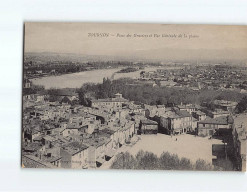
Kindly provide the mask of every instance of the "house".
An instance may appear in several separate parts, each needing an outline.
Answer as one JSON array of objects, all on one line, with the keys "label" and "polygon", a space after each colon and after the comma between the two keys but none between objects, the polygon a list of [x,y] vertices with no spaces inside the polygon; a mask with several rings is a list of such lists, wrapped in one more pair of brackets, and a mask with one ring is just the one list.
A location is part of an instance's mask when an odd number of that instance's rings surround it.
[{"label": "house", "polygon": [[30,113],[30,117],[32,118],[36,118],[41,119],[44,114],[44,110],[40,108],[39,108],[37,109],[36,109],[31,112]]},{"label": "house", "polygon": [[36,70],[35,72],[38,74],[42,74],[42,70]]},{"label": "house", "polygon": [[198,128],[197,126],[198,131],[198,135],[201,136],[211,136],[215,134],[227,134],[231,133],[233,123],[233,119],[232,116],[219,116],[221,117],[212,118],[208,117],[204,120],[202,121],[198,121]]},{"label": "house", "polygon": [[87,134],[92,134],[95,130],[95,124],[87,123],[84,127],[84,132],[89,133]]},{"label": "house", "polygon": [[116,93],[114,98],[99,99],[95,100],[91,100],[91,106],[95,108],[103,107],[110,108],[122,108],[122,105],[127,102],[129,101],[127,100],[122,97],[122,94]]},{"label": "house", "polygon": [[222,100],[216,100],[215,99],[214,104],[216,108],[231,112],[233,112],[236,107],[238,103],[237,102]]},{"label": "house", "polygon": [[23,128],[24,138],[25,142],[33,142],[33,140],[37,137],[41,135],[41,127],[38,125],[27,125]]},{"label": "house", "polygon": [[122,146],[125,143],[130,143],[131,138],[132,138],[135,133],[135,123],[131,121],[125,121],[119,124],[121,125],[118,127],[119,135],[119,142]]},{"label": "house", "polygon": [[197,131],[197,127],[198,119],[197,119],[193,117],[192,118],[192,132],[196,132]]},{"label": "house", "polygon": [[77,94],[75,91],[67,89],[61,89],[57,92],[59,93],[55,95],[59,97],[58,98],[61,102],[65,102],[61,100],[65,99],[64,100],[66,99],[70,101],[78,100],[79,98],[78,92]]},{"label": "house", "polygon": [[29,79],[25,78],[23,82],[23,88],[31,88],[32,83]]},{"label": "house", "polygon": [[68,136],[72,134],[75,135],[79,134],[79,130],[78,127],[71,126],[70,124],[69,124],[66,129],[65,129],[60,132],[60,136],[61,135],[65,137]]},{"label": "house", "polygon": [[69,125],[68,124],[68,128],[57,128],[53,129],[53,134],[59,135],[65,137],[69,136],[70,135],[78,135],[79,133],[78,128],[73,127]]},{"label": "house", "polygon": [[43,146],[41,145],[43,144],[32,142],[28,142],[30,143],[24,143],[22,149],[25,154],[30,154],[39,152],[39,150],[41,150]]},{"label": "house", "polygon": [[38,136],[33,139],[33,143],[42,143],[42,139],[45,135],[42,134]]},{"label": "house", "polygon": [[168,87],[172,87],[176,85],[178,83],[171,80],[168,81],[160,81],[160,86],[164,87],[162,86]]},{"label": "house", "polygon": [[55,126],[54,124],[45,124],[43,128],[43,131],[45,135],[49,135],[52,134],[53,130],[54,132]]},{"label": "house", "polygon": [[111,144],[110,149],[117,149],[118,147],[118,131],[115,131],[108,128],[104,128],[106,129],[99,130],[99,132],[98,133],[102,136],[109,138],[111,140]]},{"label": "house", "polygon": [[129,119],[135,123],[135,135],[139,130],[140,122],[141,120],[145,120],[147,118],[145,116],[137,114],[133,115],[131,115],[131,119]]},{"label": "house", "polygon": [[144,119],[146,120],[141,120],[140,122],[139,133],[142,134],[157,134],[158,132],[158,123],[155,121],[150,120],[148,119]]},{"label": "house", "polygon": [[43,162],[50,163],[54,166],[60,168],[61,166],[61,161],[62,157],[60,155],[60,148],[58,147],[55,147],[46,149],[45,150],[40,152],[39,157]]},{"label": "house", "polygon": [[42,140],[42,144],[45,145],[45,148],[51,148],[52,147],[52,143],[57,140],[56,139],[56,138],[49,135],[47,135],[43,137]]},{"label": "house", "polygon": [[221,109],[217,109],[214,111],[209,111],[208,110],[207,115],[212,118],[216,118],[222,116],[228,116],[231,114],[227,111],[225,111]]},{"label": "house", "polygon": [[183,110],[189,112],[190,114],[195,111],[196,111],[196,107],[194,105],[190,104],[180,104],[182,105],[178,105],[177,107],[179,110]]},{"label": "house", "polygon": [[83,117],[75,116],[74,116],[69,119],[69,123],[67,124],[66,128],[71,129],[78,129],[82,127],[83,125],[84,127],[84,121]]},{"label": "house", "polygon": [[205,120],[207,116],[206,115],[204,112],[197,110],[199,111],[196,111],[192,112],[192,116],[199,121],[204,120]]},{"label": "house", "polygon": [[173,109],[173,110],[167,112],[160,117],[160,126],[162,131],[163,129],[165,133],[170,134],[180,134],[190,132],[192,131],[192,117],[188,111],[184,110]]},{"label": "house", "polygon": [[234,118],[233,131],[232,130],[233,140],[234,150],[237,162],[237,169],[241,171],[246,171],[246,161],[247,143],[247,114],[245,113],[239,115]]},{"label": "house", "polygon": [[45,99],[45,95],[41,93],[37,94],[34,94],[33,97],[36,102],[44,102]]},{"label": "house", "polygon": [[89,151],[88,148],[90,147],[80,142],[74,141],[75,142],[70,142],[66,144],[63,145],[60,150],[61,160],[61,167],[64,168],[69,168],[80,169],[85,168],[87,167],[88,159],[88,155]]},{"label": "house", "polygon": [[109,129],[103,129],[98,132],[99,137],[105,137],[109,139],[105,142],[105,149],[104,147],[105,153],[104,151],[105,156],[105,160],[108,161],[113,157],[116,152],[116,148],[117,148],[116,142],[114,142],[115,137],[117,132]]},{"label": "house", "polygon": [[100,167],[106,160],[107,147],[109,150],[110,146],[111,139],[102,136],[96,135],[95,137],[83,140],[83,143],[87,145],[89,147],[88,151],[88,163],[89,161],[88,167],[93,168]]},{"label": "house", "polygon": [[143,106],[145,109],[145,114],[146,118],[148,118],[153,119],[155,116],[159,116],[158,117],[165,113],[166,111],[166,109],[164,105],[151,106],[149,105],[144,104]]},{"label": "house", "polygon": [[59,128],[66,129],[67,125],[67,122],[60,122],[59,127]]}]

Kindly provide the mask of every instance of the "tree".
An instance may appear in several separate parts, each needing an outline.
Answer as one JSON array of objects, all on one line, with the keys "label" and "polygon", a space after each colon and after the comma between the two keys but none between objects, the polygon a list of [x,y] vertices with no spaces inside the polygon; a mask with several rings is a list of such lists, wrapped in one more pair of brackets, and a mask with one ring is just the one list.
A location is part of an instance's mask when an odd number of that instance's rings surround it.
[{"label": "tree", "polygon": [[48,90],[49,100],[49,101],[54,102],[55,101],[59,101],[59,89],[52,88]]},{"label": "tree", "polygon": [[234,170],[234,168],[233,164],[230,160],[226,159],[219,159],[218,161],[217,159],[216,166],[221,168],[221,170],[226,171],[230,171]]},{"label": "tree", "polygon": [[159,168],[158,163],[159,165],[158,161],[158,157],[154,154],[150,152],[145,152],[141,157],[139,156],[140,159],[139,160],[136,168],[139,169],[143,169],[154,170]]},{"label": "tree", "polygon": [[86,97],[86,93],[83,89],[82,87],[78,92],[79,99],[79,103],[82,105],[86,106],[90,106],[90,99]]},{"label": "tree", "polygon": [[126,153],[122,153],[118,154],[116,158],[118,160],[115,160],[111,166],[112,169],[135,169],[137,163],[134,157],[127,152]]},{"label": "tree", "polygon": [[84,84],[81,88],[85,94],[92,93],[95,98],[109,98],[113,97],[115,93],[122,93],[125,98],[129,100],[141,103],[154,105],[173,104],[187,103],[198,104],[207,103],[210,107],[212,102],[216,99],[221,99],[233,101],[240,101],[243,96],[242,94],[234,92],[219,91],[213,90],[204,89],[199,91],[194,91],[190,89],[186,88],[171,88],[163,86],[164,87],[153,87],[152,85],[148,84],[137,83],[134,79],[124,78],[112,81],[108,78],[104,78],[103,83],[97,84],[89,83],[91,84]]},{"label": "tree", "polygon": [[212,170],[213,170],[212,166],[204,161],[205,160],[200,159],[196,161],[195,166],[195,170],[203,171]]},{"label": "tree", "polygon": [[201,159],[197,160],[196,163],[192,164],[190,160],[186,158],[182,158],[180,159],[177,155],[166,152],[162,153],[160,157],[157,157],[154,153],[150,152],[145,152],[141,150],[134,156],[131,155],[127,152],[119,154],[113,163],[111,167],[113,169],[131,169],[164,170],[197,170],[202,171],[233,170],[232,162],[228,161],[219,161],[217,165],[215,167],[205,161]]},{"label": "tree", "polygon": [[237,104],[236,108],[236,112],[238,113],[242,113],[243,112],[247,109],[247,96],[244,96],[241,101]]},{"label": "tree", "polygon": [[193,168],[193,166],[190,160],[186,158],[181,158],[180,163],[179,161],[179,166],[181,170],[192,170]]},{"label": "tree", "polygon": [[167,170],[175,170],[180,169],[179,166],[179,159],[177,155],[171,155],[170,153],[166,152],[164,153],[162,153],[159,159],[160,169]]},{"label": "tree", "polygon": [[61,103],[66,103],[71,104],[71,103],[70,99],[66,96],[61,100]]}]

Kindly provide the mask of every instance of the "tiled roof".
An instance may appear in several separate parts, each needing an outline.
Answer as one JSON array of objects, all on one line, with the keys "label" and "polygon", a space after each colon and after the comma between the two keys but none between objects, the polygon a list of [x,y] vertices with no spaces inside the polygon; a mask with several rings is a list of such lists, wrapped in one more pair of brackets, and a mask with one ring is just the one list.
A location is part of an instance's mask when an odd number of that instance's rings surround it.
[{"label": "tiled roof", "polygon": [[196,111],[196,114],[199,115],[206,115],[204,112],[200,111]]},{"label": "tiled roof", "polygon": [[72,155],[74,155],[88,148],[88,146],[84,144],[81,143],[81,142],[73,141],[75,142],[70,142],[62,146],[64,147],[61,147]]},{"label": "tiled roof", "polygon": [[32,140],[37,141],[41,141],[44,136],[45,135],[40,135],[36,137]]},{"label": "tiled roof", "polygon": [[160,116],[162,116],[166,118],[178,118],[191,117],[191,114],[185,110],[181,110],[175,109],[172,111],[167,112]]},{"label": "tiled roof", "polygon": [[43,161],[51,163],[56,161],[62,158],[61,156],[54,156],[50,157],[42,156],[42,161]]},{"label": "tiled roof", "polygon": [[45,162],[44,162],[37,157],[36,157],[32,155],[25,155],[23,156],[22,157],[22,162],[24,166],[24,167],[29,168],[57,168],[57,167],[52,165],[52,164]]},{"label": "tiled roof", "polygon": [[51,136],[47,135],[42,138],[51,142],[57,140],[57,139]]},{"label": "tiled roof", "polygon": [[153,125],[157,125],[159,124],[155,121],[147,119],[143,119],[145,120],[141,120],[142,125],[143,124],[145,124],[150,125],[148,124]]},{"label": "tiled roof", "polygon": [[43,147],[41,146],[43,145],[41,145],[38,143],[29,143],[26,145],[24,145],[23,149],[26,151],[33,151],[33,152],[38,150]]},{"label": "tiled roof", "polygon": [[89,146],[92,146],[97,148],[101,146],[110,142],[111,140],[109,138],[105,137],[102,137],[98,138],[91,138],[83,140],[83,143]]},{"label": "tiled roof", "polygon": [[116,131],[108,129],[102,129],[104,130],[100,130],[99,133],[103,133],[109,135],[113,135]]}]

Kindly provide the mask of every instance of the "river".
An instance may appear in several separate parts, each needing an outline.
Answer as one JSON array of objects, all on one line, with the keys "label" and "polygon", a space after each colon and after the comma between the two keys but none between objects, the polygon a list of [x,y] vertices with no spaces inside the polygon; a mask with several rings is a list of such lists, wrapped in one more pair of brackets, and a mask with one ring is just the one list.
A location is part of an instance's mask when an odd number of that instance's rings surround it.
[{"label": "river", "polygon": [[[133,72],[125,73],[115,73],[118,71],[122,69],[122,67],[118,67],[120,68],[104,69],[100,69],[89,71],[74,73],[55,76],[50,76],[38,78],[31,79],[34,85],[41,85],[45,87],[45,89],[54,88],[78,88],[82,86],[83,84],[88,83],[102,83],[104,77],[107,78],[111,78],[114,73],[114,79],[124,78],[128,77],[129,78],[139,78],[140,76],[140,72],[143,71],[154,71],[158,69],[162,68],[161,67],[145,67],[144,69]],[[163,70],[164,68],[168,69],[172,69],[176,67],[162,67]]]}]

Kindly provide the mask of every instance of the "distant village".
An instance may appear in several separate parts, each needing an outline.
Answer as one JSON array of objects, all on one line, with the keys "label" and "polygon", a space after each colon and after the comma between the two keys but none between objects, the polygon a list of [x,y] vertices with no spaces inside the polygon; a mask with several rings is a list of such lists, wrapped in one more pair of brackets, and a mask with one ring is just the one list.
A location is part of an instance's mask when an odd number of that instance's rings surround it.
[{"label": "distant village", "polygon": [[[214,136],[224,139],[225,136],[230,136],[232,140],[231,146],[236,164],[235,166],[236,170],[246,170],[246,144],[247,140],[246,121],[246,113],[236,115],[234,112],[238,102],[222,100],[216,100],[213,102],[215,109],[211,110],[206,106],[194,104],[182,104],[169,106],[165,105],[156,105],[138,104],[125,98],[122,94],[116,93],[114,97],[102,99],[92,99],[90,106],[85,106],[77,104],[72,105],[62,100],[67,99],[71,101],[78,100],[78,93],[65,91],[57,95],[59,101],[49,101],[48,93],[23,94],[22,162],[22,166],[26,167],[35,168],[39,167],[58,168],[93,169],[99,168],[116,155],[121,147],[138,142],[138,135],[144,135],[155,134],[159,137],[159,132],[168,136],[181,136],[184,134],[191,134],[191,136],[208,137],[209,140]],[[247,88],[246,75],[238,71],[230,69],[226,70],[224,66],[218,66],[210,72],[207,67],[193,70],[187,69],[165,71],[159,68],[156,72],[147,72],[143,71],[138,82],[149,83],[156,85],[172,87],[179,87],[186,86],[194,90],[199,90],[206,87],[215,89],[238,90],[242,93],[246,93]],[[28,78],[24,78],[23,88],[27,89],[32,87],[32,83]]]},{"label": "distant village", "polygon": [[157,69],[157,71],[151,71],[147,72],[143,71],[141,75],[141,80],[144,82],[162,86],[179,88],[186,87],[192,90],[197,91],[204,89],[234,91],[241,93],[247,93],[247,79],[246,68],[240,67],[233,67],[229,65],[219,64],[207,65],[209,64],[202,64],[197,66],[193,66],[190,64],[183,64],[183,68],[179,69],[172,69],[168,70],[160,68]]}]

